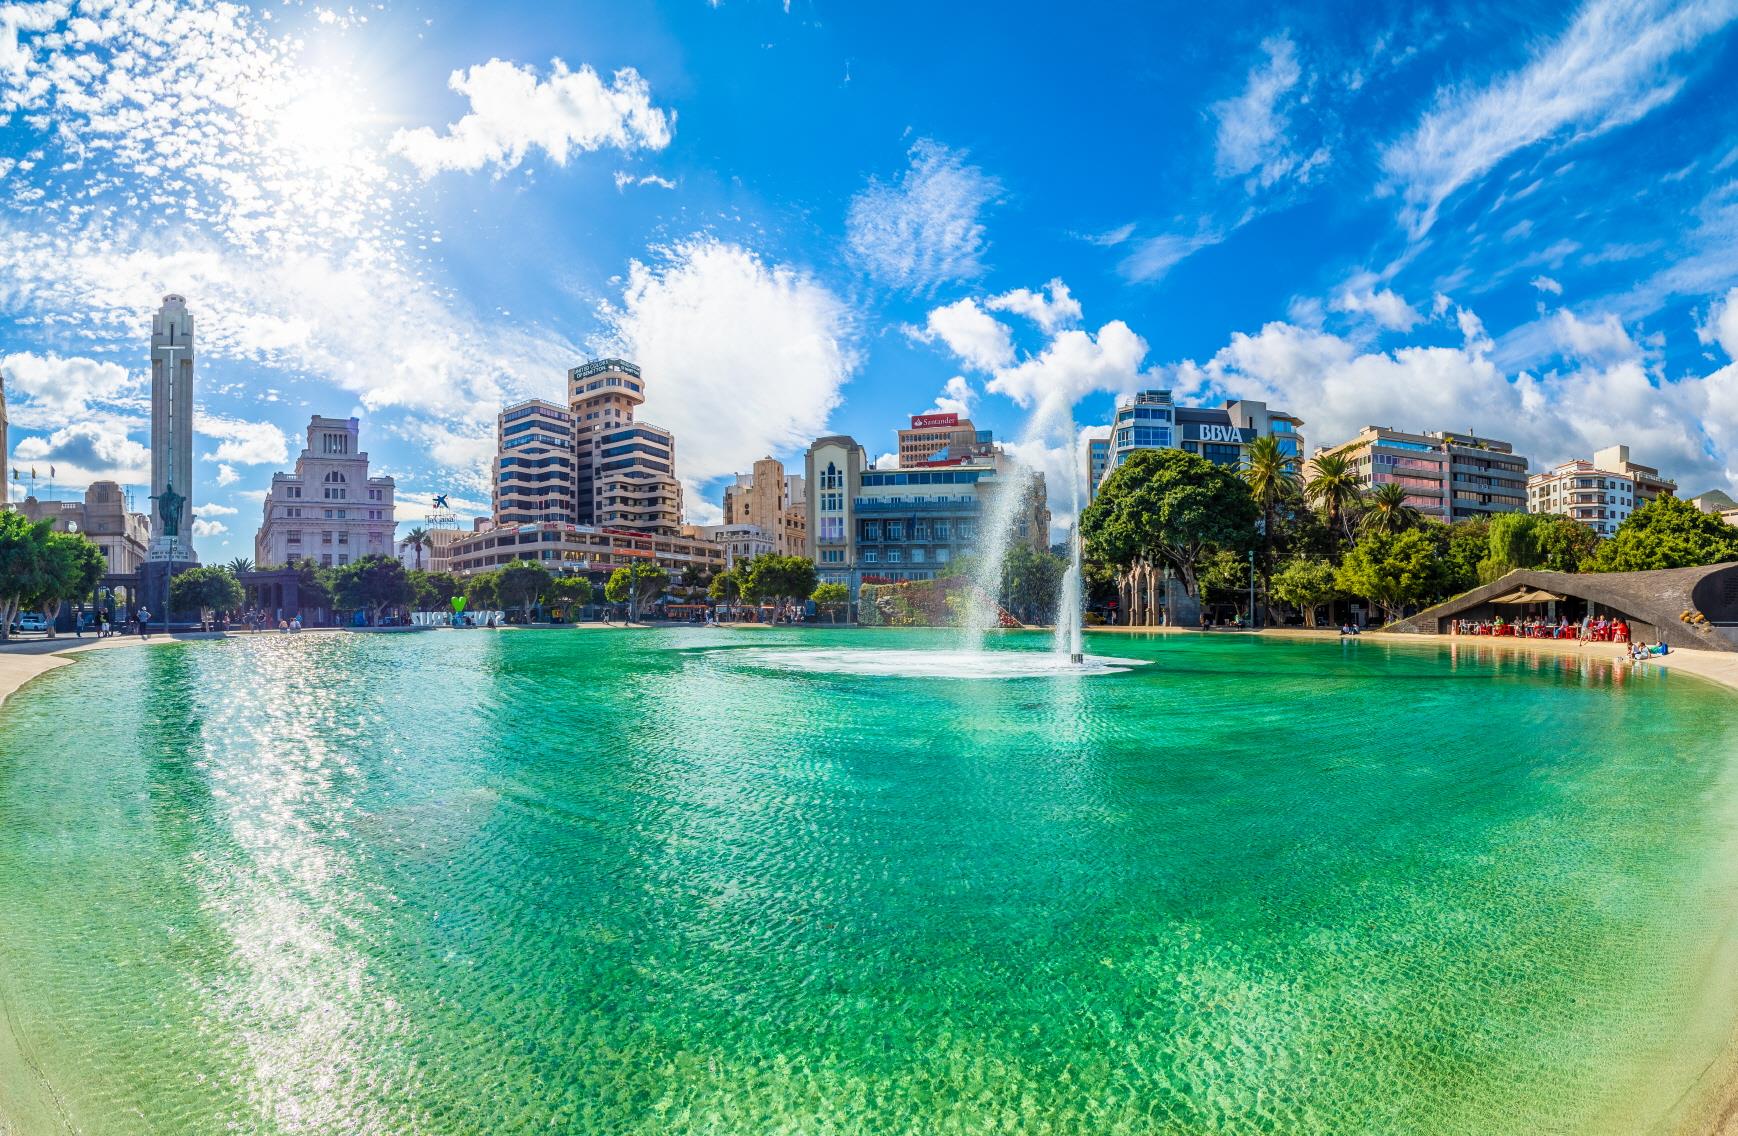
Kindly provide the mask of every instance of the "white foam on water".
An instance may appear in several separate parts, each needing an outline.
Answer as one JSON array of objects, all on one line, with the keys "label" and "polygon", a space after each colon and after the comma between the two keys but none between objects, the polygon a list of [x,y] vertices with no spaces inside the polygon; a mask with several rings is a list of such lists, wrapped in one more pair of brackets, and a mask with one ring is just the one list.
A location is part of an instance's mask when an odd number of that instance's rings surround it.
[{"label": "white foam on water", "polygon": [[755,665],[793,672],[848,674],[895,677],[978,679],[1006,679],[1089,676],[1123,672],[1143,664],[1144,660],[1089,655],[1080,663],[1070,663],[1066,657],[1050,651],[862,649],[767,649],[733,652]]}]

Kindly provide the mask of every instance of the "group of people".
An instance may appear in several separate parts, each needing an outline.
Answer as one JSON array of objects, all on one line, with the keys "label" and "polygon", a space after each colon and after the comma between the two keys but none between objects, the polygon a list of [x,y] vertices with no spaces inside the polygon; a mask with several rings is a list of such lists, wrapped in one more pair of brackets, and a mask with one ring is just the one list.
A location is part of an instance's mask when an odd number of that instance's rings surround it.
[{"label": "group of people", "polygon": [[1539,617],[1526,617],[1512,622],[1499,615],[1491,619],[1479,620],[1458,619],[1451,623],[1451,633],[1459,635],[1504,636],[1546,639],[1574,639],[1581,642],[1610,642],[1629,643],[1630,627],[1621,617],[1586,616],[1578,623],[1572,623],[1563,615],[1554,621]]},{"label": "group of people", "polygon": [[[254,633],[271,627],[271,616],[263,610],[250,608],[243,613],[242,621],[249,631]],[[280,609],[277,615],[277,631],[288,633],[301,631],[303,626],[300,614],[296,613],[290,618],[286,619]],[[229,624],[228,614],[223,614],[222,619],[222,630],[227,631]]]}]

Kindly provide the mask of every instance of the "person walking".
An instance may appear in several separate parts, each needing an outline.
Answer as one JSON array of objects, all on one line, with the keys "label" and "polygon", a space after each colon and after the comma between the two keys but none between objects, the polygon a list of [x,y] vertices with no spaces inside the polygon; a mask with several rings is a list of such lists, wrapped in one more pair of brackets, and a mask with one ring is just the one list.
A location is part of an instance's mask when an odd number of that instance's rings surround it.
[{"label": "person walking", "polygon": [[110,614],[105,610],[100,615],[99,634],[98,638],[105,638],[109,637],[111,631]]},{"label": "person walking", "polygon": [[138,610],[137,617],[140,638],[149,638],[149,626],[151,618],[151,614],[147,608],[142,607]]}]

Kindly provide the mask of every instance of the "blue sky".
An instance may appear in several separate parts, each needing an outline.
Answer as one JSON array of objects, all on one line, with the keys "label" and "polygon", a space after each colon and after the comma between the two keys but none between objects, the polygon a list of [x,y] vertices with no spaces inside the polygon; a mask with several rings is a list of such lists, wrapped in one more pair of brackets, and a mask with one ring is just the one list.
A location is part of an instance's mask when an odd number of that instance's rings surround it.
[{"label": "blue sky", "polygon": [[957,406],[1010,439],[1057,484],[1072,466],[1066,425],[1024,428],[1033,407],[1076,404],[1076,423],[1104,422],[1116,392],[1157,384],[1187,399],[1264,398],[1304,416],[1311,445],[1339,442],[1367,421],[1411,429],[1474,429],[1513,440],[1540,466],[1620,441],[1694,491],[1738,485],[1738,2],[1301,6],[852,4],[742,0],[521,5],[151,3],[0,3],[0,364],[7,377],[15,465],[58,470],[57,493],[109,476],[145,491],[147,320],[163,292],[186,294],[199,322],[198,548],[208,561],[250,552],[262,487],[293,459],[309,414],[359,415],[377,470],[395,475],[407,524],[437,491],[484,511],[493,411],[506,400],[560,396],[564,367],[598,352],[625,353],[646,367],[649,419],[676,430],[691,520],[712,519],[722,478],[768,451],[793,461],[819,432],[849,432],[880,455],[905,414]]}]

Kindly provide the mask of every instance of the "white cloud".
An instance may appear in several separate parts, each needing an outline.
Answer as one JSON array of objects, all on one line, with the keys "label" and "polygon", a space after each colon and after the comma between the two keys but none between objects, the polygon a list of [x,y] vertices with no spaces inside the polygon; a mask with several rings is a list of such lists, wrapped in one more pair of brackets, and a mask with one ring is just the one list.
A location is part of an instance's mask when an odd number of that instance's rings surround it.
[{"label": "white cloud", "polygon": [[1053,278],[1046,286],[1045,290],[1036,292],[1021,287],[986,300],[985,307],[993,311],[1008,311],[1031,319],[1044,333],[1050,333],[1061,327],[1074,324],[1082,318],[1082,306],[1071,294],[1067,285],[1059,278]]},{"label": "white cloud", "polygon": [[550,76],[542,80],[535,69],[492,58],[489,62],[450,74],[448,87],[469,100],[470,112],[438,134],[428,127],[397,131],[389,142],[389,150],[406,158],[426,179],[444,170],[474,171],[490,164],[499,172],[517,167],[531,149],[542,149],[558,165],[566,165],[571,151],[589,152],[605,147],[661,150],[670,143],[675,115],[653,105],[649,84],[632,68],[619,69],[608,84],[589,65],[572,72],[559,58],[552,61]]},{"label": "white cloud", "polygon": [[953,376],[944,386],[942,394],[937,397],[934,406],[935,411],[941,413],[954,413],[964,417],[969,417],[972,407],[978,399],[978,393],[963,376]]},{"label": "white cloud", "polygon": [[714,525],[723,523],[724,517],[722,504],[703,493],[700,484],[690,480],[684,480],[684,504],[685,520],[689,523],[697,525]]},{"label": "white cloud", "polygon": [[1549,326],[1556,344],[1566,355],[1587,363],[1597,364],[1639,358],[1641,351],[1615,314],[1605,313],[1596,318],[1583,320],[1567,309],[1560,309],[1554,315]]},{"label": "white cloud", "polygon": [[1579,140],[1636,121],[1675,97],[1685,80],[1671,64],[1738,14],[1732,0],[1701,0],[1675,5],[1663,0],[1593,0],[1581,7],[1562,36],[1544,45],[1526,66],[1481,88],[1451,85],[1438,91],[1434,105],[1413,130],[1384,150],[1385,189],[1400,193],[1403,203],[1401,219],[1417,237],[1432,226],[1443,203],[1457,190],[1480,179],[1510,154],[1539,142],[1567,135]]},{"label": "white cloud", "polygon": [[238,514],[238,509],[234,507],[210,503],[206,503],[196,507],[195,512],[202,516],[232,516]]},{"label": "white cloud", "polygon": [[40,474],[47,475],[49,465],[55,467],[57,484],[67,486],[82,486],[96,480],[113,480],[125,485],[148,484],[150,479],[150,456],[148,448],[128,436],[127,421],[101,415],[94,416],[41,434],[20,438],[14,447],[15,458],[21,465],[38,465]]},{"label": "white cloud", "polygon": [[289,442],[282,430],[270,423],[249,421],[196,410],[194,421],[196,433],[205,437],[220,439],[215,451],[202,454],[204,460],[238,464],[284,464],[289,456]]},{"label": "white cloud", "polygon": [[192,535],[196,537],[210,537],[225,534],[229,531],[227,525],[218,521],[212,521],[197,517],[192,523]]},{"label": "white cloud", "polygon": [[1537,290],[1554,296],[1561,296],[1563,291],[1561,283],[1551,277],[1542,274],[1533,277],[1529,284]]},{"label": "white cloud", "polygon": [[653,263],[632,262],[620,301],[600,308],[606,330],[597,346],[635,361],[644,369],[647,398],[642,417],[677,433],[677,465],[682,476],[701,483],[743,468],[764,454],[790,454],[803,448],[824,429],[842,387],[858,364],[853,316],[840,299],[804,270],[763,261],[753,250],[698,235],[664,249]]},{"label": "white cloud", "polygon": [[215,483],[220,487],[224,487],[233,484],[239,480],[240,476],[230,464],[219,464]]},{"label": "white cloud", "polygon": [[1289,98],[1303,77],[1290,36],[1278,35],[1261,42],[1265,58],[1249,70],[1244,90],[1236,97],[1213,104],[1211,112],[1218,121],[1215,168],[1221,178],[1246,178],[1246,186],[1251,192],[1290,177],[1304,182],[1329,159],[1325,148],[1318,148],[1306,158],[1297,152],[1289,135],[1289,106],[1297,100]]},{"label": "white cloud", "polygon": [[967,298],[929,311],[924,330],[911,329],[909,334],[923,342],[933,342],[938,339],[966,366],[982,372],[989,372],[1012,363],[1015,356],[1010,328],[984,311],[975,300]]},{"label": "white cloud", "polygon": [[1133,249],[1119,264],[1118,270],[1125,279],[1138,283],[1151,283],[1163,278],[1171,268],[1197,251],[1223,241],[1222,234],[1204,231],[1192,236],[1177,234],[1164,234],[1135,241]]},{"label": "white cloud", "polygon": [[56,419],[83,415],[92,400],[108,402],[139,393],[143,385],[131,377],[125,368],[118,364],[81,357],[63,358],[54,354],[12,353],[0,359],[0,376],[4,376],[8,395],[14,398],[22,394]]},{"label": "white cloud", "polygon": [[1001,193],[1000,183],[966,161],[965,154],[924,138],[911,146],[909,166],[892,185],[874,179],[852,198],[847,215],[847,244],[853,256],[874,278],[900,289],[924,292],[943,282],[975,278],[985,270],[981,260],[986,244],[980,213]]},{"label": "white cloud", "polygon": [[1096,335],[1081,329],[1064,330],[1053,337],[1049,344],[1038,354],[1014,366],[998,370],[986,386],[990,392],[1007,396],[1023,408],[1060,399],[1068,407],[1094,391],[1120,392],[1134,389],[1139,383],[1147,344],[1122,321],[1114,320],[1102,326]]},{"label": "white cloud", "polygon": [[1374,287],[1375,278],[1366,272],[1356,277],[1341,289],[1331,303],[1334,310],[1368,317],[1387,330],[1408,332],[1424,318],[1394,290]]},{"label": "white cloud", "polygon": [[650,174],[638,177],[626,171],[617,170],[613,176],[614,184],[619,193],[629,186],[653,186],[673,190],[677,188],[677,181]]},{"label": "white cloud", "polygon": [[1733,287],[1722,300],[1716,300],[1712,306],[1707,320],[1698,330],[1698,338],[1703,344],[1718,343],[1730,359],[1738,361],[1738,287]]},{"label": "white cloud", "polygon": [[1616,354],[1616,339],[1602,320],[1575,324],[1590,353],[1603,342],[1605,353],[1560,371],[1506,373],[1490,356],[1491,342],[1470,311],[1461,322],[1469,337],[1461,347],[1406,347],[1387,352],[1364,352],[1348,339],[1275,321],[1254,334],[1238,333],[1204,365],[1186,361],[1172,369],[1178,394],[1195,399],[1216,396],[1261,399],[1301,415],[1311,446],[1339,444],[1370,423],[1411,430],[1470,430],[1510,441],[1539,468],[1619,442],[1630,444],[1640,459],[1682,479],[1733,478],[1738,468],[1738,364],[1711,375],[1662,384],[1651,375],[1638,353]]}]

